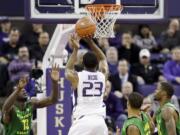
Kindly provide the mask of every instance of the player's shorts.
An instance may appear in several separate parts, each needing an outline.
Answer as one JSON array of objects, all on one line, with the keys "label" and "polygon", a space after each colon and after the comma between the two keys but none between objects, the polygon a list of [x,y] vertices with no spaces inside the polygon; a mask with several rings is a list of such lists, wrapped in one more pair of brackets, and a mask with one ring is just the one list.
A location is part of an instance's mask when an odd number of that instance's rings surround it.
[{"label": "player's shorts", "polygon": [[94,115],[85,115],[87,116],[82,116],[78,119],[74,121],[73,122],[73,123],[69,131],[68,135],[108,135],[108,130],[103,117],[102,116]]}]

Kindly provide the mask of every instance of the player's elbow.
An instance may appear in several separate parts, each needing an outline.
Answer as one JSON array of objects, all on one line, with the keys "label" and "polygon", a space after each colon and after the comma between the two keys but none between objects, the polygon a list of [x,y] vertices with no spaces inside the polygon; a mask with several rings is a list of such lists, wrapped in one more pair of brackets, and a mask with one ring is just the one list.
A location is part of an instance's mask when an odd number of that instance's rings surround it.
[{"label": "player's elbow", "polygon": [[58,101],[58,97],[51,99],[51,103],[54,104],[56,104]]}]

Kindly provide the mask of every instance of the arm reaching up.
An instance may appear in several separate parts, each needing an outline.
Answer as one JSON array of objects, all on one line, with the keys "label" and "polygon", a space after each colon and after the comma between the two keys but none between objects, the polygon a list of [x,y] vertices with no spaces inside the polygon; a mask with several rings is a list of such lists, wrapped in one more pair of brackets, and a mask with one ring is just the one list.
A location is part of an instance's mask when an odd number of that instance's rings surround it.
[{"label": "arm reaching up", "polygon": [[85,39],[85,40],[88,44],[92,50],[96,55],[99,61],[99,71],[103,73],[106,77],[107,80],[108,77],[108,72],[109,74],[108,66],[107,62],[106,57],[102,51],[95,43],[92,39],[88,38]]},{"label": "arm reaching up", "polygon": [[6,100],[2,108],[2,113],[3,117],[2,119],[3,123],[7,123],[6,124],[10,122],[10,114],[13,106],[19,94],[24,88],[26,85],[28,81],[27,77],[24,77],[20,79],[18,84],[14,91]]},{"label": "arm reaching up", "polygon": [[50,77],[51,75],[52,87],[52,91],[50,96],[39,100],[35,98],[32,98],[31,101],[34,107],[37,108],[47,107],[48,106],[54,104],[58,101],[59,95],[58,84],[59,78],[60,80],[59,70],[59,66],[55,64],[56,65],[53,65],[51,73]]},{"label": "arm reaching up", "polygon": [[79,40],[78,37],[77,37],[74,35],[72,35],[71,38],[73,49],[73,51],[66,65],[66,68],[65,75],[68,81],[69,80],[71,82],[73,89],[76,89],[77,87],[78,82],[78,78],[77,74],[74,69],[75,62],[77,61],[77,54],[79,47],[79,42],[78,44]]}]

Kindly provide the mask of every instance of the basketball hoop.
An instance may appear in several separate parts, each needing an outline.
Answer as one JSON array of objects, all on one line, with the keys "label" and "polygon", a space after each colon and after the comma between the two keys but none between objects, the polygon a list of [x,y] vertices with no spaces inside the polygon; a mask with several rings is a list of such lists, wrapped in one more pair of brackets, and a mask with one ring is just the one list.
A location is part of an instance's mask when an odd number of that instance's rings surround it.
[{"label": "basketball hoop", "polygon": [[114,33],[113,28],[116,20],[118,16],[121,12],[123,8],[123,6],[122,5],[112,4],[91,4],[93,5],[88,5],[84,8],[87,10],[88,14],[92,20],[93,20],[96,25],[96,31],[94,37],[97,38],[103,37],[105,38],[114,37]]}]

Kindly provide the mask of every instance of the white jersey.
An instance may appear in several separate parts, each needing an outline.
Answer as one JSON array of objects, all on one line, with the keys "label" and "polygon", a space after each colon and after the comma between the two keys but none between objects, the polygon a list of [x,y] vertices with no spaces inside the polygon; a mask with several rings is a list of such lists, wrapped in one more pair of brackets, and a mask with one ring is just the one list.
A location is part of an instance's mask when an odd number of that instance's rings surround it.
[{"label": "white jersey", "polygon": [[74,91],[74,100],[73,117],[75,118],[80,117],[84,115],[88,115],[95,114],[105,116],[105,109],[106,111],[105,105],[103,102],[103,97],[105,90],[105,75],[98,71],[96,72],[90,72],[83,70],[82,72],[78,72],[78,76],[79,80],[78,86],[76,91]]}]

